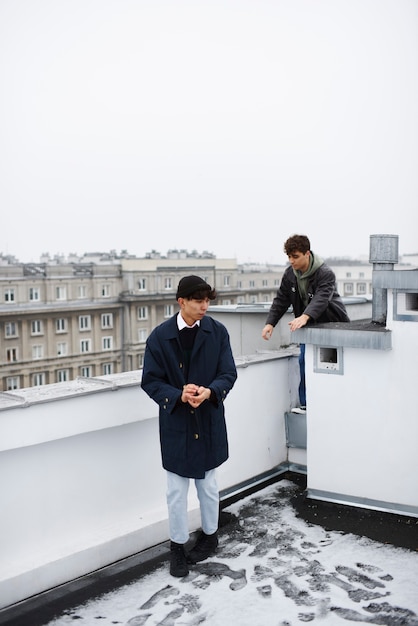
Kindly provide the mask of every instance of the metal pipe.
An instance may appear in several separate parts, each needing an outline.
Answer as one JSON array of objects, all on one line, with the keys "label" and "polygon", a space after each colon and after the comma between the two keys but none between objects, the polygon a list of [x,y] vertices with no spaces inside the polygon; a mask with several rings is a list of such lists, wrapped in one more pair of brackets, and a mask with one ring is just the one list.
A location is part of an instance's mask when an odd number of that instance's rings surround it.
[{"label": "metal pipe", "polygon": [[[396,263],[398,263],[398,235],[370,235],[370,245],[369,262],[373,264],[373,272],[385,270],[393,270]],[[387,317],[387,289],[383,288],[373,288],[372,299],[372,322],[381,325],[385,325]]]}]

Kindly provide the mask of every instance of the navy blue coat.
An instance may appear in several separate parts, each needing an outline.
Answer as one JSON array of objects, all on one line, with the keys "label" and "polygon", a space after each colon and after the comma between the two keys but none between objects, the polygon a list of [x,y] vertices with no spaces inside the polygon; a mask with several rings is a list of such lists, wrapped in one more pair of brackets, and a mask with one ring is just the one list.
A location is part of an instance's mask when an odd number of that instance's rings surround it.
[{"label": "navy blue coat", "polygon": [[[190,358],[188,381],[184,375],[184,357],[179,337],[176,315],[174,316],[154,329],[147,341],[142,378],[142,388],[159,406],[159,421],[161,450],[163,467],[167,470],[182,476],[193,478],[204,478],[205,472],[222,464],[228,457],[228,442],[224,411],[224,400],[238,377],[230,345],[229,336],[224,325],[210,317],[206,316],[201,320]],[[196,409],[181,401],[182,387],[188,383],[209,387],[213,392],[214,398],[204,402]]]}]

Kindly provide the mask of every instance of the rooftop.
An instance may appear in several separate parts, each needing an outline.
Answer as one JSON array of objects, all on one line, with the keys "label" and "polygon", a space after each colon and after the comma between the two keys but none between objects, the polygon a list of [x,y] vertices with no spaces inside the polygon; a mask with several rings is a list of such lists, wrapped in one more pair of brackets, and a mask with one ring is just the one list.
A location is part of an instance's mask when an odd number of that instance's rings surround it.
[{"label": "rooftop", "polygon": [[[51,386],[2,394],[0,408],[0,437],[3,514],[0,518],[0,625],[63,626],[79,619],[84,623],[168,626],[238,623],[242,626],[289,626],[317,620],[335,626],[349,621],[390,626],[418,626],[418,479],[416,448],[418,425],[416,404],[402,408],[415,384],[418,329],[418,272],[389,271],[381,266],[374,274],[373,322],[384,314],[385,325],[371,330],[356,322],[353,328],[331,325],[294,331],[293,339],[306,345],[308,412],[303,415],[292,413],[298,392],[298,346],[258,350],[262,312],[212,311],[221,320],[226,317],[238,371],[236,384],[226,403],[231,458],[217,470],[222,506],[219,552],[214,557],[193,567],[185,579],[173,579],[168,572],[168,534],[164,472],[161,467],[158,439],[158,408],[140,388],[141,372],[74,381],[63,387]],[[192,488],[189,494],[189,522],[192,533],[200,527],[199,503]]]},{"label": "rooftop", "polygon": [[333,504],[313,502],[306,498],[304,475],[288,473],[278,481],[235,502],[225,501],[221,516],[220,544],[217,556],[191,567],[189,575],[181,580],[171,577],[168,571],[168,544],[164,543],[25,602],[0,615],[0,624],[11,626],[64,626],[78,620],[81,624],[122,625],[197,625],[224,626],[230,622],[246,626],[295,626],[300,623],[313,622],[335,626],[352,622],[396,626],[418,626],[418,519]]}]

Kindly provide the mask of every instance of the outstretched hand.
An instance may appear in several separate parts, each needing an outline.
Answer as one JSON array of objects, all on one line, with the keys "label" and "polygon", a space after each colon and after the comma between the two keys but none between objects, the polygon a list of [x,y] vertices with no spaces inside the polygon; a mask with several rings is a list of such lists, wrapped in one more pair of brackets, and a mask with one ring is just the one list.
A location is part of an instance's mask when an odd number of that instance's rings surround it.
[{"label": "outstretched hand", "polygon": [[262,331],[262,338],[266,340],[269,340],[272,335],[274,327],[270,324],[266,324]]},{"label": "outstretched hand", "polygon": [[306,325],[310,318],[307,314],[303,314],[300,316],[295,318],[290,322],[289,323],[290,330],[293,331],[298,329],[301,328]]}]

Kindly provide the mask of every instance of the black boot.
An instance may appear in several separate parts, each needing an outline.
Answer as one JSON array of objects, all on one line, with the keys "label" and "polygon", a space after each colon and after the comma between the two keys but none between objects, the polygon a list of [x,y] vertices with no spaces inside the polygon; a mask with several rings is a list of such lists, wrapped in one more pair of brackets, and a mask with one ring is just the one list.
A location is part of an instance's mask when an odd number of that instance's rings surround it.
[{"label": "black boot", "polygon": [[197,540],[196,544],[188,554],[187,557],[187,563],[196,563],[202,561],[215,554],[218,544],[218,537],[216,532],[210,535],[206,534],[202,531]]},{"label": "black boot", "polygon": [[177,577],[183,577],[188,575],[189,569],[187,563],[186,556],[183,545],[171,541],[170,550],[171,551],[170,558],[170,575]]}]

